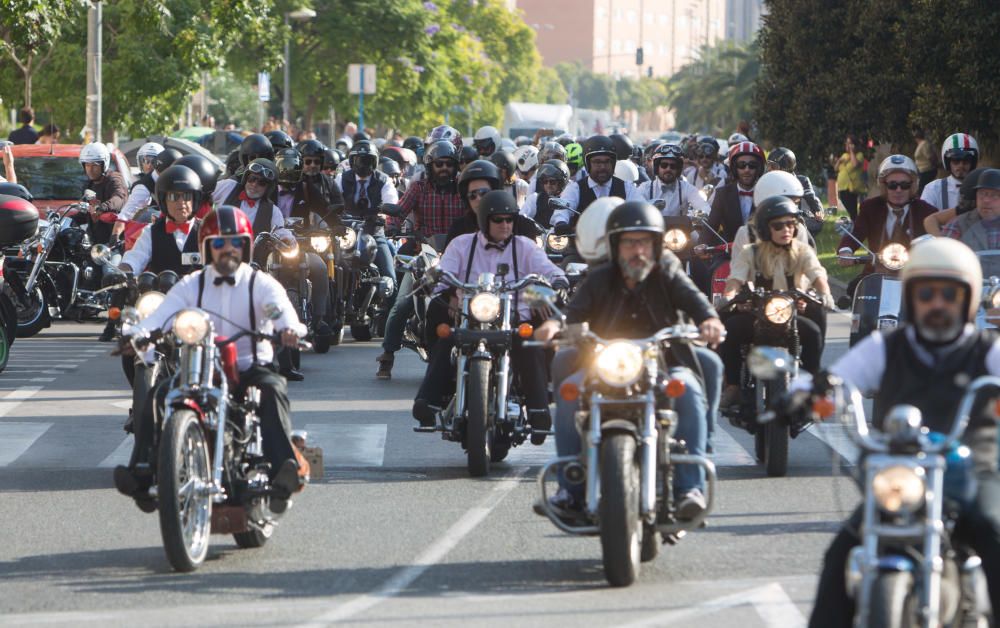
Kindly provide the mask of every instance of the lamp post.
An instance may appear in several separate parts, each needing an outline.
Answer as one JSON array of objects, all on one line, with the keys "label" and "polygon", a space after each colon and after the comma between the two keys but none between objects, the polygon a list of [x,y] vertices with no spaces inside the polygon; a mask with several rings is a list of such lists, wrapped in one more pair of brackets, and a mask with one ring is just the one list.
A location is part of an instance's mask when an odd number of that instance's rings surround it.
[{"label": "lamp post", "polygon": [[[282,122],[289,121],[289,117],[291,104],[290,99],[290,31],[285,37],[284,54],[283,91],[282,114]],[[307,21],[316,17],[316,12],[308,8],[301,8],[294,11],[283,14],[286,30],[290,23],[289,19],[297,21]]]}]

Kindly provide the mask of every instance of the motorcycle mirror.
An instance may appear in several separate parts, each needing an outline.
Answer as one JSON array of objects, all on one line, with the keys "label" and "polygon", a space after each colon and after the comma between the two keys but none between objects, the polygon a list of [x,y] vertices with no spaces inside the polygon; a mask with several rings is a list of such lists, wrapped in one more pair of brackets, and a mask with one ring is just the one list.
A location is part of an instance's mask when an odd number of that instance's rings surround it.
[{"label": "motorcycle mirror", "polygon": [[276,303],[267,303],[264,307],[264,312],[266,317],[270,320],[276,320],[281,317],[283,311],[281,307]]},{"label": "motorcycle mirror", "polygon": [[509,271],[509,265],[505,263],[499,263],[497,266],[497,270],[496,275],[501,277],[505,277]]},{"label": "motorcycle mirror", "polygon": [[786,350],[773,347],[756,347],[751,352],[747,359],[748,366],[752,374],[759,379],[772,380],[786,374],[792,374],[794,369],[794,359]]},{"label": "motorcycle mirror", "polygon": [[552,306],[556,300],[556,295],[555,291],[548,287],[536,284],[530,284],[522,289],[522,296],[530,307],[534,308]]},{"label": "motorcycle mirror", "polygon": [[286,224],[290,227],[299,226],[304,223],[304,218],[300,217],[291,217],[291,216],[285,219]]}]

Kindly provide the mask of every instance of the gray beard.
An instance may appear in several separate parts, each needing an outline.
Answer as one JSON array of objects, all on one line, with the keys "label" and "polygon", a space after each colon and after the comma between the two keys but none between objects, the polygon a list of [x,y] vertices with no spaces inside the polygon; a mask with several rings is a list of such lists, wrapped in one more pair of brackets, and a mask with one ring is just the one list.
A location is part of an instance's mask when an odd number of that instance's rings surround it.
[{"label": "gray beard", "polygon": [[930,343],[937,344],[942,344],[952,342],[961,334],[964,324],[962,320],[958,318],[952,320],[950,325],[944,328],[924,325],[921,321],[915,321],[915,325],[918,336],[922,339]]},{"label": "gray beard", "polygon": [[640,283],[648,277],[655,265],[653,260],[646,260],[645,264],[640,267],[634,267],[630,265],[621,263],[619,264],[622,270],[623,276],[627,279]]}]

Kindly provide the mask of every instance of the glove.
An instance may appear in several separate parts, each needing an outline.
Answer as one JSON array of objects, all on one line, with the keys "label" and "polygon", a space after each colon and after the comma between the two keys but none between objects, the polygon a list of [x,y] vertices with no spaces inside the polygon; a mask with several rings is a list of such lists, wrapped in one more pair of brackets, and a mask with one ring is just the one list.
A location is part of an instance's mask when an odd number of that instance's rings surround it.
[{"label": "glove", "polygon": [[551,283],[553,289],[558,291],[563,290],[568,290],[570,286],[569,282],[564,276],[559,276],[554,279]]},{"label": "glove", "polygon": [[837,310],[835,301],[831,293],[826,293],[821,295],[822,303],[824,308],[831,311],[835,311]]},{"label": "glove", "polygon": [[555,197],[550,197],[547,202],[549,209],[554,211],[559,210],[567,210],[571,208],[569,202],[561,198]]},{"label": "glove", "polygon": [[573,228],[567,223],[561,223],[553,226],[553,231],[555,235],[564,236],[573,235]]}]

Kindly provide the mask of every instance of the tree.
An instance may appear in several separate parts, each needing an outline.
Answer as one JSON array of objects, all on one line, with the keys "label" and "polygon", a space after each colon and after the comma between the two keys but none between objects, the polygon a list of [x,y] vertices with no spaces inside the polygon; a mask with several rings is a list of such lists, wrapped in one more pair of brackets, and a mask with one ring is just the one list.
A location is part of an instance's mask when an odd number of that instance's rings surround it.
[{"label": "tree", "polygon": [[64,23],[79,17],[81,7],[80,3],[73,0],[5,0],[3,12],[0,12],[0,36],[3,52],[13,60],[23,77],[24,106],[32,107],[32,85],[34,74],[44,66],[55,48],[53,44],[59,40],[61,28]]},{"label": "tree", "polygon": [[743,45],[724,42],[714,46],[701,48],[695,60],[684,66],[667,81],[667,100],[675,112],[676,124],[678,128],[717,135],[726,135],[741,120],[748,119],[752,111],[753,92],[760,69],[756,44]]}]

